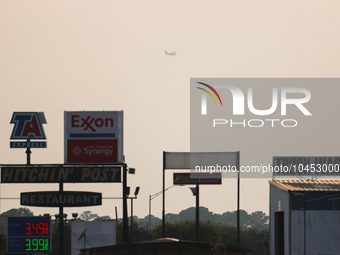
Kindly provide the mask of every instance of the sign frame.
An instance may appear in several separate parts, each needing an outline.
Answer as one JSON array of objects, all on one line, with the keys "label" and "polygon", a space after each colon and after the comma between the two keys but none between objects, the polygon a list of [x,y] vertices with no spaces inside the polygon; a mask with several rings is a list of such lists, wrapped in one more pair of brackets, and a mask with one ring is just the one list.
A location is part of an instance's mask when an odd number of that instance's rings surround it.
[{"label": "sign frame", "polygon": [[[173,173],[173,184],[176,185],[218,185],[222,184],[222,174],[220,173],[214,173],[210,174],[208,173]],[[182,177],[182,180],[178,180],[178,179]]]},{"label": "sign frame", "polygon": [[20,193],[20,205],[28,206],[47,207],[80,207],[95,206],[102,205],[102,193],[94,192],[67,191],[41,191],[37,192],[24,192]]},{"label": "sign frame", "polygon": [[[8,238],[7,245],[7,253],[51,253],[52,249],[51,221],[50,217],[46,218],[43,216],[15,216],[13,217],[8,217],[8,229],[7,234]],[[37,250],[33,249],[29,250],[25,250],[27,245],[30,247],[34,245],[32,240],[39,240],[36,244]],[[32,228],[31,224],[37,224],[35,229],[33,225],[33,230],[37,230],[36,234],[33,233],[33,231],[29,230],[30,233],[26,233],[26,230]],[[41,245],[46,248],[46,241],[48,244],[48,249],[38,250]],[[47,223],[48,234],[45,234],[46,228]],[[30,240],[28,244],[26,244],[26,240]],[[41,244],[40,240],[43,240],[43,244]],[[39,234],[42,229],[43,233]],[[27,225],[28,223],[28,229],[26,225]],[[42,228],[40,227],[42,223]]]},{"label": "sign frame", "polygon": [[[64,111],[64,160],[65,164],[101,164],[103,163],[120,164],[124,163],[123,142],[123,111]],[[107,151],[102,151],[98,148],[113,147],[111,152],[115,155],[105,155]],[[89,149],[84,154],[81,147],[88,146]],[[117,153],[113,152],[116,148]],[[91,154],[90,150],[95,152]],[[79,142],[79,146],[75,145]],[[110,152],[110,148],[106,150]],[[116,157],[116,161],[114,161],[114,157]],[[111,120],[113,124],[111,126]],[[76,143],[72,145],[70,143]],[[68,147],[72,146],[72,149]],[[92,155],[97,155],[97,157]]]},{"label": "sign frame", "polygon": [[[47,124],[44,112],[13,112],[13,113],[10,124],[14,124],[14,126],[11,135],[10,140],[24,140],[31,139],[42,140],[46,140],[45,130],[44,132],[43,124]],[[34,119],[34,124],[36,124],[38,129],[39,129],[40,137],[35,137],[35,134],[33,135],[27,130],[26,129],[27,135],[23,137],[23,133],[25,130],[28,119],[24,118],[18,118],[20,119],[15,118],[18,116],[21,117],[25,116],[29,116],[31,117],[30,121],[32,122]]]},{"label": "sign frame", "polygon": [[122,178],[122,171],[121,166],[117,165],[85,166],[81,166],[77,165],[73,166],[55,165],[56,166],[46,165],[33,165],[29,166],[25,165],[19,166],[1,166],[1,183],[120,183]]}]

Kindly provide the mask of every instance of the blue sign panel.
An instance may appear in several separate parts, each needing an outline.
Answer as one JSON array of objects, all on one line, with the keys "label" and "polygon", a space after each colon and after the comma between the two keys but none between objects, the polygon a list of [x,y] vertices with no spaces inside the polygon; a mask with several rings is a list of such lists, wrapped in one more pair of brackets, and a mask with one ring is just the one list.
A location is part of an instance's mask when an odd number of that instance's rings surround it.
[{"label": "blue sign panel", "polygon": [[50,237],[8,237],[8,253],[50,253],[51,251],[51,242]]},{"label": "blue sign panel", "polygon": [[42,124],[46,124],[46,120],[43,112],[14,112],[10,123],[14,125],[11,137],[10,139],[41,139],[45,140],[46,138]]},{"label": "blue sign panel", "polygon": [[46,219],[45,217],[39,216],[34,217],[8,217],[8,253],[47,253],[51,251],[51,239],[50,218]]},{"label": "blue sign panel", "polygon": [[22,141],[24,142],[10,142],[10,148],[47,148],[47,142],[28,142]]}]

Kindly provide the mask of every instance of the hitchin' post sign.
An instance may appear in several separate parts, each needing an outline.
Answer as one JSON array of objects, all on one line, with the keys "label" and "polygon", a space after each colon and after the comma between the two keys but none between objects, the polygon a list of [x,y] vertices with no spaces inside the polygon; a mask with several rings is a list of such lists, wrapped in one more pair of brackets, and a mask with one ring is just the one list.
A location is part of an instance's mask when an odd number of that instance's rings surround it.
[{"label": "hitchin' post sign", "polygon": [[97,164],[106,163],[123,163],[123,111],[64,111],[64,118],[65,131],[64,138],[65,139],[64,146],[64,156],[66,164],[74,163],[78,164],[85,163],[93,163]]}]

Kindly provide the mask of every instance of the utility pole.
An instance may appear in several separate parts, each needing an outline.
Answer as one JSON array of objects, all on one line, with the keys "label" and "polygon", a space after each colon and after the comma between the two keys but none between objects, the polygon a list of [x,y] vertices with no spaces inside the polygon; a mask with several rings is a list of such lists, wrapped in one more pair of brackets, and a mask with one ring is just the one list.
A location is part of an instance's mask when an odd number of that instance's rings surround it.
[{"label": "utility pole", "polygon": [[128,222],[127,203],[127,166],[124,162],[123,167],[123,244],[127,244],[129,243],[128,238]]}]

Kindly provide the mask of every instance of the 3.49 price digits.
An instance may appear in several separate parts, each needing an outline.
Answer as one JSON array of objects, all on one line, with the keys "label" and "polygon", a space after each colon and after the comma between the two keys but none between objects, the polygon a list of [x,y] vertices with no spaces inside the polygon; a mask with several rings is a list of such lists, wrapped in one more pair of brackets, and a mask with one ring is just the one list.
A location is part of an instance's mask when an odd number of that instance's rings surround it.
[{"label": "3.49 price digits", "polygon": [[28,235],[48,235],[49,233],[48,223],[25,223],[25,234]]},{"label": "3.49 price digits", "polygon": [[25,239],[25,251],[47,251],[49,250],[49,246],[48,239]]}]

